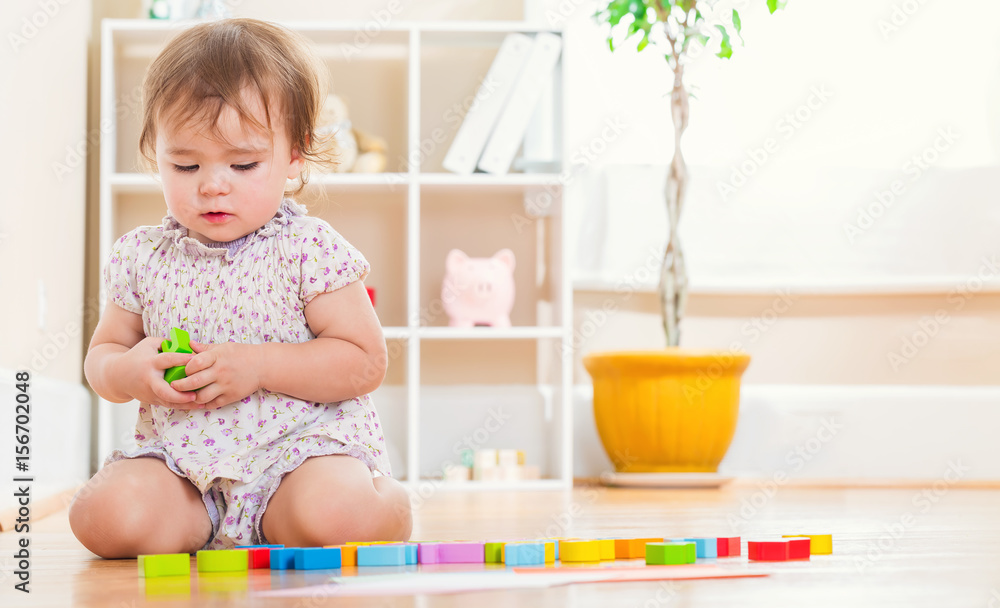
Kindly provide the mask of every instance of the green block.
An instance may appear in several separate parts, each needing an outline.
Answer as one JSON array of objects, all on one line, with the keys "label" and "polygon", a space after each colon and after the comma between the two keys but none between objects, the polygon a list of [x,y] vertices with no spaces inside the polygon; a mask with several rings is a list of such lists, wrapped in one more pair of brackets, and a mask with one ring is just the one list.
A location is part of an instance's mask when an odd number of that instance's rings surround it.
[{"label": "green block", "polygon": [[180,554],[138,555],[138,564],[139,576],[148,578],[172,576],[190,576],[190,555],[185,553]]},{"label": "green block", "polygon": [[485,563],[505,563],[502,557],[504,542],[486,542],[484,546],[485,550]]},{"label": "green block", "polygon": [[[190,338],[188,332],[182,329],[175,328],[171,328],[170,333],[170,339],[161,341],[160,352],[175,352],[180,353],[191,354],[194,352],[190,347]],[[169,368],[165,371],[164,376],[165,381],[169,383],[181,379],[186,378],[185,366],[177,366]]]},{"label": "green block", "polygon": [[695,559],[695,543],[677,543],[666,542],[662,543],[646,543],[646,565],[678,565],[694,563]]},{"label": "green block", "polygon": [[245,572],[248,570],[249,558],[249,551],[244,549],[239,550],[201,550],[197,552],[197,567],[199,572]]}]

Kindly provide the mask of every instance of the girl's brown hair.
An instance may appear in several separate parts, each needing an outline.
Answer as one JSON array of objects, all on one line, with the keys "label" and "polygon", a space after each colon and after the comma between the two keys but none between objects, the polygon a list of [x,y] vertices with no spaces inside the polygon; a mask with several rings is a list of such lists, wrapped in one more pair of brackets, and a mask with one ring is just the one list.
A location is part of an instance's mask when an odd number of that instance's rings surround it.
[{"label": "girl's brown hair", "polygon": [[[301,191],[308,179],[308,163],[333,164],[333,138],[316,134],[316,124],[326,93],[326,71],[303,37],[280,26],[253,19],[237,18],[199,24],[184,31],[170,41],[149,67],[143,83],[143,115],[139,146],[139,152],[153,170],[157,169],[155,154],[157,126],[165,121],[180,125],[195,123],[218,135],[217,122],[222,111],[227,105],[235,110],[243,124],[265,132],[272,132],[272,111],[279,111],[293,150],[297,150],[307,162],[295,194]],[[267,125],[255,118],[243,95],[247,90],[258,95],[263,104]]]}]

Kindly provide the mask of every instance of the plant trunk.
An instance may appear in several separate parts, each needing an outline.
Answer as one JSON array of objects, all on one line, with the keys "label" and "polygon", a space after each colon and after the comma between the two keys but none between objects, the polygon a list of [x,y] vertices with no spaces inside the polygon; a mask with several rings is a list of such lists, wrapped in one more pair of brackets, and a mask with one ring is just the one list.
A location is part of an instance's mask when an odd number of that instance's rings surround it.
[{"label": "plant trunk", "polygon": [[674,70],[674,82],[671,94],[671,114],[674,130],[674,155],[669,167],[666,181],[665,194],[669,227],[668,237],[661,269],[659,289],[663,325],[668,346],[675,347],[679,345],[680,336],[679,325],[684,315],[687,297],[688,283],[684,258],[678,233],[678,224],[686,193],[688,174],[681,150],[681,138],[687,126],[689,110],[688,95],[683,85],[683,66],[678,63]]}]

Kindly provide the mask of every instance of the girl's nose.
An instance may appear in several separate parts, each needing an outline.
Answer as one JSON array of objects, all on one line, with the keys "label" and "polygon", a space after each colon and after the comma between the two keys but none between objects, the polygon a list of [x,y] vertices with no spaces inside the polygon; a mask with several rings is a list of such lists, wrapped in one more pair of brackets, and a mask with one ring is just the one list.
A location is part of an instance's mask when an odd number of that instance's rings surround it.
[{"label": "girl's nose", "polygon": [[230,186],[229,181],[222,170],[206,173],[205,179],[201,182],[200,189],[200,193],[205,196],[217,196],[227,194]]}]

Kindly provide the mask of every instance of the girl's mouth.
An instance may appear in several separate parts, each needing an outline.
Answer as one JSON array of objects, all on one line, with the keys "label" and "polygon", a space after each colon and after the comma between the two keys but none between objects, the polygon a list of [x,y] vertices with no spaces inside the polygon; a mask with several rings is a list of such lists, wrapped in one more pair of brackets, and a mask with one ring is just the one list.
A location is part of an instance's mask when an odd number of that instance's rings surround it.
[{"label": "girl's mouth", "polygon": [[215,223],[224,221],[230,217],[230,214],[222,212],[208,212],[203,214],[203,216],[207,221]]}]

